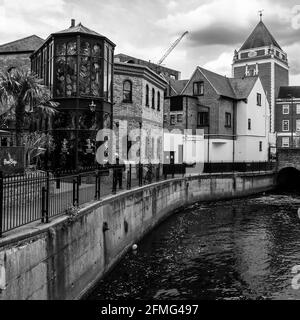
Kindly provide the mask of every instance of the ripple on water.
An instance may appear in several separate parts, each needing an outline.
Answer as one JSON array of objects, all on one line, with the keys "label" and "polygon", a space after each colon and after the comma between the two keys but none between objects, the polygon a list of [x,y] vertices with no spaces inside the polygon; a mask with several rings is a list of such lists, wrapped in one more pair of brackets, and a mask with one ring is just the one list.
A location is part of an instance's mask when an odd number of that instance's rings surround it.
[{"label": "ripple on water", "polygon": [[300,291],[292,290],[291,283],[293,275],[291,271],[293,266],[300,264],[300,221],[297,214],[297,210],[300,205],[300,194],[279,194],[271,193],[255,197],[208,203],[201,203],[190,206],[173,215],[139,243],[139,251],[134,255],[131,251],[124,258],[106,278],[101,280],[89,299],[190,299],[226,299],[230,300],[259,299],[300,299]]}]

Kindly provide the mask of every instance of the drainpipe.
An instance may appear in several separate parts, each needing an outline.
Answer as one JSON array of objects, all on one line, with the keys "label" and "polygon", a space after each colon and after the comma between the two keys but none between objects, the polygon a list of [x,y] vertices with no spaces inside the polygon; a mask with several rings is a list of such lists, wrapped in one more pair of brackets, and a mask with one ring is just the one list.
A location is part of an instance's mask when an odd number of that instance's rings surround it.
[{"label": "drainpipe", "polygon": [[236,120],[236,116],[237,102],[235,101],[233,101],[233,122],[232,120],[233,126],[233,130],[232,128],[233,136],[233,149],[232,158],[234,164],[235,161],[235,142],[236,130],[236,126],[235,122]]}]

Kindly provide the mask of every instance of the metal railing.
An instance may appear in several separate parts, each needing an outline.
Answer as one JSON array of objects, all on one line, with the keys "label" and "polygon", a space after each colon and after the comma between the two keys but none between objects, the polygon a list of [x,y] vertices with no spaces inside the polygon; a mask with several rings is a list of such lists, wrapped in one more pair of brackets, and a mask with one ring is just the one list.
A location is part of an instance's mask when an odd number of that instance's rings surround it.
[{"label": "metal railing", "polygon": [[[39,220],[43,223],[48,223],[51,218],[65,214],[74,207],[76,208],[88,203],[118,192],[125,189],[129,190],[133,188],[138,187],[171,178],[184,176],[186,166],[182,164],[169,165],[153,164],[142,164],[132,165],[125,165],[101,167],[91,167],[85,168],[79,171],[39,171],[27,174],[12,175],[6,176],[0,171],[0,237],[6,232]],[[207,163],[204,167],[204,173],[238,171],[244,172],[249,171],[264,171],[274,169],[274,163],[262,162],[260,163]]]}]

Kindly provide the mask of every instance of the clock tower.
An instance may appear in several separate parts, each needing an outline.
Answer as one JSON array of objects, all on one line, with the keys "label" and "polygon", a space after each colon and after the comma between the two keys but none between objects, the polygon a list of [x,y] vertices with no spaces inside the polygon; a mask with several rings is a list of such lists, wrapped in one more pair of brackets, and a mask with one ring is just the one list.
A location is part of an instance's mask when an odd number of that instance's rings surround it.
[{"label": "clock tower", "polygon": [[241,78],[249,76],[259,76],[268,98],[271,110],[270,111],[270,124],[271,132],[274,132],[275,101],[277,97],[280,86],[289,86],[289,69],[287,55],[283,50],[262,21],[262,14],[260,14],[260,21],[248,38],[239,50],[235,50],[232,67],[233,77]]}]

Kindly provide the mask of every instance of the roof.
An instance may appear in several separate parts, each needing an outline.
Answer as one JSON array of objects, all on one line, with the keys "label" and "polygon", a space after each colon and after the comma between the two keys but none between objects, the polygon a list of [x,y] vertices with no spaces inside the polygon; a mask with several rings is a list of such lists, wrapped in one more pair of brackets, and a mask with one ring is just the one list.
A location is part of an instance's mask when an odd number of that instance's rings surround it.
[{"label": "roof", "polygon": [[104,37],[104,36],[84,26],[80,23],[75,26],[72,26],[67,29],[53,33],[53,35],[60,34],[76,33],[80,33],[84,34],[97,36]]},{"label": "roof", "polygon": [[258,78],[258,76],[252,76],[254,77],[234,78],[229,79],[229,81],[234,92],[236,97],[236,99],[241,100],[246,99],[250,94]]},{"label": "roof", "polygon": [[32,35],[30,36],[16,40],[15,41],[0,45],[0,53],[21,52],[27,52],[25,51],[31,52],[35,51],[38,48],[44,43],[44,40],[36,35]]},{"label": "roof", "polygon": [[280,87],[278,97],[280,99],[291,99],[291,97],[296,98],[300,98],[300,86],[282,86],[284,87]]},{"label": "roof", "polygon": [[161,76],[155,72],[150,68],[148,66],[135,64],[119,62],[115,62],[114,65],[114,73],[117,74],[118,72],[122,72],[122,70],[128,72],[129,72],[129,70],[134,73],[135,72],[143,71],[141,72],[147,71],[150,75],[152,77],[161,82],[161,83],[164,87],[167,83],[167,82],[164,77]]},{"label": "roof", "polygon": [[[226,97],[237,100],[243,100],[248,98],[254,86],[258,79],[258,76],[251,77],[237,78],[230,78],[218,74],[198,66],[196,70],[199,70],[215,90],[218,95]],[[187,83],[184,88],[181,92],[183,95],[184,90],[187,86]],[[194,77],[192,76],[188,82]]]},{"label": "roof", "polygon": [[179,94],[180,94],[188,82],[190,80],[175,80],[171,78],[170,79],[170,84],[175,91]]},{"label": "roof", "polygon": [[269,31],[265,25],[261,20],[240,49],[240,51],[250,49],[267,46],[271,46],[272,45],[282,50],[279,44],[278,43]]},{"label": "roof", "polygon": [[236,98],[235,94],[227,77],[218,74],[208,70],[201,67],[197,67],[201,72],[211,84],[219,95],[229,97],[234,99]]}]

